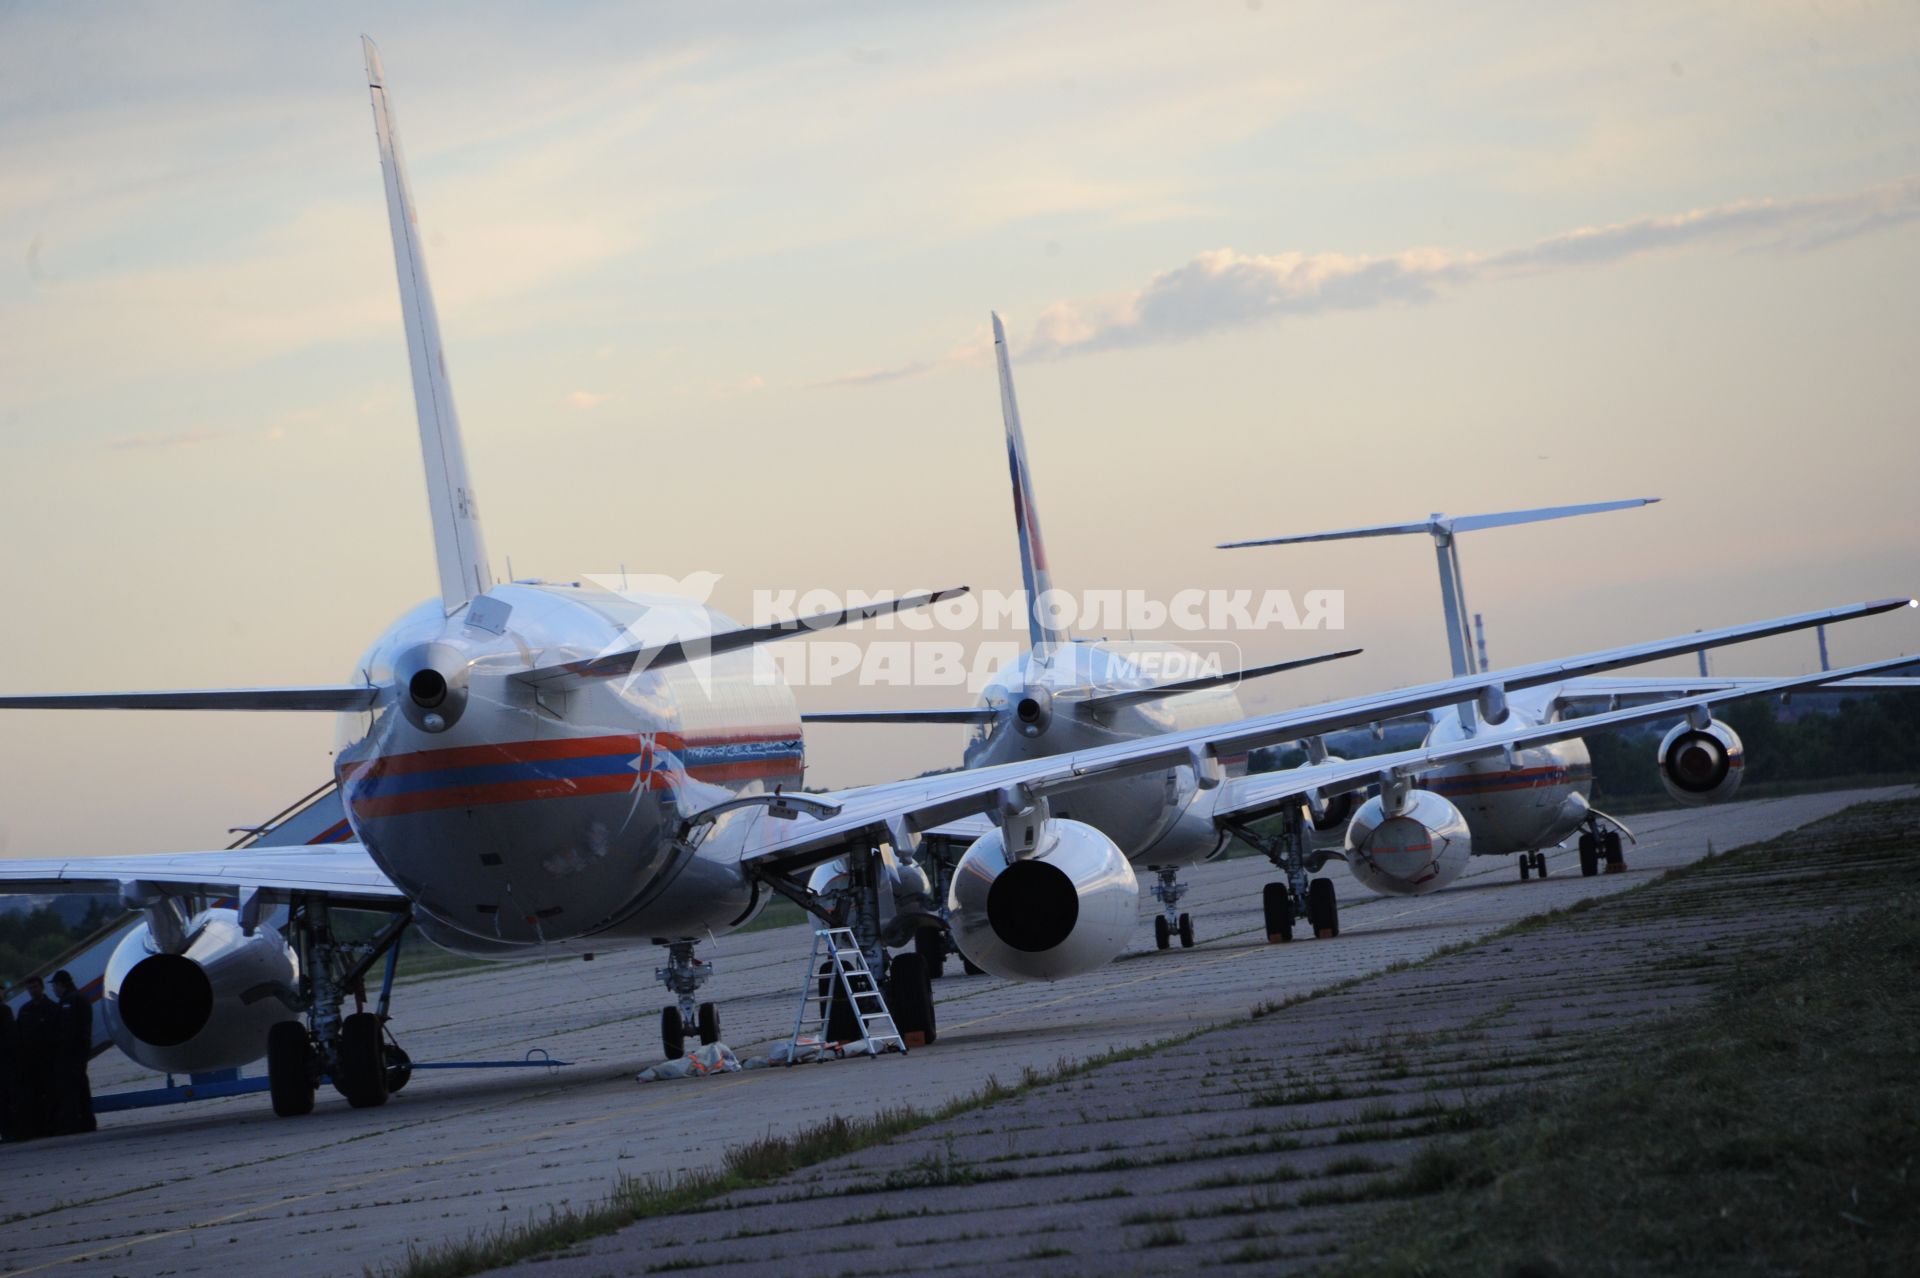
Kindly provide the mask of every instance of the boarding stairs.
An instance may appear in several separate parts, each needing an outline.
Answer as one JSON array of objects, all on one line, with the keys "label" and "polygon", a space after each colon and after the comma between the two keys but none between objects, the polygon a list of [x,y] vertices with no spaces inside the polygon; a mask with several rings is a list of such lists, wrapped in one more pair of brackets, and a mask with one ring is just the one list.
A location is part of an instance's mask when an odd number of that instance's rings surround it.
[{"label": "boarding stairs", "polygon": [[886,1050],[908,1051],[907,1044],[897,1029],[876,976],[867,965],[866,956],[850,927],[818,928],[801,987],[800,998],[787,1058],[789,1064],[799,1060],[804,1039],[826,1048],[833,1006],[842,999],[859,1027],[867,1056],[876,1056]]}]

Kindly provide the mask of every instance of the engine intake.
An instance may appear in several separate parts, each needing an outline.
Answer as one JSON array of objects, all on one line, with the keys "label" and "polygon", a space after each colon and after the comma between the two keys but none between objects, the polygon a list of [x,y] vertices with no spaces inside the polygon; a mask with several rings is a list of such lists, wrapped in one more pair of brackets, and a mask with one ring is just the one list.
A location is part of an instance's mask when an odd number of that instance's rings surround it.
[{"label": "engine intake", "polygon": [[1034,854],[1009,858],[1000,830],[974,841],[955,868],[948,896],[952,935],[961,952],[979,968],[1009,979],[1058,981],[1103,966],[1126,948],[1138,914],[1138,886],[1131,865],[1113,842],[1091,825],[1065,819],[1048,819],[1040,834]]},{"label": "engine intake", "polygon": [[1471,837],[1465,818],[1451,802],[1433,791],[1410,789],[1398,809],[1390,811],[1382,796],[1368,798],[1348,825],[1344,851],[1349,869],[1362,885],[1381,893],[1395,895],[1422,895],[1446,886],[1463,871],[1471,855]]},{"label": "engine intake", "polygon": [[1658,769],[1663,786],[1675,801],[1691,806],[1700,806],[1727,800],[1738,790],[1744,770],[1743,742],[1729,725],[1712,719],[1703,730],[1683,721],[1668,732],[1658,747]]}]

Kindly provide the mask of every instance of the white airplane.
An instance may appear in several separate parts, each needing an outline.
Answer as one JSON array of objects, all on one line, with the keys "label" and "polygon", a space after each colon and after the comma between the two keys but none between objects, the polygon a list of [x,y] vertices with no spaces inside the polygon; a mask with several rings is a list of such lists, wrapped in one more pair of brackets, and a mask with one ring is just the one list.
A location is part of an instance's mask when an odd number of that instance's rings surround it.
[{"label": "white airplane", "polygon": [[[802,713],[803,722],[887,724],[960,723],[975,727],[962,764],[971,769],[1038,758],[1246,718],[1235,686],[1242,680],[1353,656],[1362,650],[1353,648],[1250,668],[1191,673],[1207,663],[1191,649],[1163,642],[1074,639],[1058,626],[1046,600],[1053,589],[1001,317],[991,315],[1012,499],[1027,610],[1028,646],[1019,658],[996,671],[974,705],[950,708]],[[1163,907],[1154,924],[1158,948],[1194,945],[1193,918],[1177,908],[1186,891],[1178,872],[1222,854],[1230,838],[1229,827],[1215,820],[1211,793],[1202,794],[1190,770],[1161,773],[1127,776],[1081,791],[1062,813],[1093,827],[1115,843],[1133,866],[1154,872],[1151,894]],[[928,851],[936,889],[943,889],[965,848],[990,827],[983,817],[933,830]],[[942,928],[927,926],[915,940],[937,976],[946,949]],[[819,893],[845,886],[844,867],[834,863],[817,871],[811,886]],[[1352,809],[1346,796],[1318,818],[1335,830]],[[1223,761],[1228,776],[1244,770],[1244,756]]]},{"label": "white airplane", "polygon": [[[115,890],[145,918],[118,946],[104,979],[104,1017],[121,1049],[149,1068],[191,1074],[266,1060],[275,1112],[308,1113],[325,1077],[356,1107],[379,1105],[408,1077],[408,1060],[389,1036],[386,993],[372,1012],[341,1007],[412,922],[445,948],[486,957],[668,946],[663,1044],[674,1052],[690,1028],[717,1038],[718,1014],[692,997],[711,970],[694,958],[695,938],[743,925],[772,891],[824,915],[805,878],[821,863],[845,857],[853,884],[851,922],[875,961],[927,886],[910,859],[921,833],[981,812],[996,823],[961,856],[946,897],[960,951],[996,975],[1055,980],[1102,966],[1126,946],[1139,896],[1130,862],[1110,838],[1066,813],[1084,789],[1139,775],[1208,795],[1215,821],[1249,820],[1375,784],[1383,825],[1468,851],[1465,825],[1445,799],[1414,786],[1417,774],[1466,758],[1498,755],[1586,731],[1686,713],[1705,718],[1722,701],[1815,685],[1899,664],[1881,663],[1596,715],[1576,730],[1550,723],[1384,756],[1230,779],[1221,762],[1253,748],[1626,667],[1668,656],[1920,604],[1908,598],[1876,600],[988,767],[813,796],[782,791],[802,765],[800,726],[788,688],[754,671],[754,645],[929,600],[932,596],[748,629],[690,601],[624,596],[573,584],[495,582],[488,566],[383,73],[370,41],[366,50],[432,515],[441,595],[401,617],[371,645],[348,682],[326,686],[7,696],[0,708],[289,710],[343,714],[349,741],[335,765],[354,841],[305,847],[0,862],[0,883],[17,892]],[[894,957],[887,985],[897,1025],[933,1036],[930,984],[917,954]],[[329,921],[334,908],[380,910],[389,921],[369,946],[344,945]],[[237,906],[200,908],[194,903],[227,895]]]},{"label": "white airplane", "polygon": [[[1498,757],[1470,759],[1422,775],[1421,786],[1453,802],[1468,823],[1475,855],[1519,855],[1519,877],[1547,876],[1546,848],[1559,846],[1578,832],[1581,870],[1586,875],[1624,870],[1621,836],[1633,837],[1623,823],[1590,806],[1593,775],[1589,750],[1577,736]],[[1767,682],[1753,678],[1619,677],[1596,676],[1543,685],[1509,701],[1484,698],[1434,710],[1421,717],[1429,724],[1427,745],[1450,745],[1513,726],[1550,723],[1597,704],[1613,709],[1702,693],[1736,690]],[[1640,498],[1454,517],[1436,513],[1424,520],[1224,543],[1222,550],[1427,533],[1433,538],[1450,665],[1455,678],[1476,670],[1457,538],[1468,532],[1648,506],[1659,498]],[[1746,759],[1738,734],[1723,721],[1676,723],[1656,748],[1663,788],[1679,803],[1700,805],[1729,800],[1740,786]],[[1821,689],[1854,693],[1920,689],[1920,678],[1850,678]],[[1349,859],[1368,855],[1361,847],[1349,849]]]}]

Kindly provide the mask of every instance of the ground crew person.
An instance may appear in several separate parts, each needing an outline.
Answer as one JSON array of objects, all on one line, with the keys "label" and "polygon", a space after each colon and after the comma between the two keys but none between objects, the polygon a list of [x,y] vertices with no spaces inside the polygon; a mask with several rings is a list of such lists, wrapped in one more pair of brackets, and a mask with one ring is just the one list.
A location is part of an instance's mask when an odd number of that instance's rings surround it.
[{"label": "ground crew person", "polygon": [[25,981],[29,996],[16,1015],[16,1066],[15,1081],[16,1115],[23,1138],[28,1139],[53,1134],[55,1108],[53,1080],[58,1039],[59,1006],[46,996],[42,980],[36,976]]},{"label": "ground crew person", "polygon": [[54,1055],[53,1094],[56,1130],[62,1134],[89,1132],[97,1129],[87,1072],[93,1045],[93,1007],[77,989],[69,973],[62,969],[52,976],[52,986],[58,1001],[56,1045]]}]

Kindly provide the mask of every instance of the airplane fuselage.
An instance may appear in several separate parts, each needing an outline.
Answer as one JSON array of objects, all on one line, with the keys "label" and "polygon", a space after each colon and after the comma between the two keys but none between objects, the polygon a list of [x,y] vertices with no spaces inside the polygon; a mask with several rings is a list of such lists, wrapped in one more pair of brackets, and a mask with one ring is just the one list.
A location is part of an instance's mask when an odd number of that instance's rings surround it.
[{"label": "airplane fuselage", "polygon": [[[1559,743],[1516,750],[1511,759],[1499,756],[1457,764],[1422,774],[1420,785],[1447,798],[1467,820],[1474,855],[1506,855],[1555,846],[1577,831],[1588,815],[1592,781],[1591,759],[1584,742],[1576,738]],[[1455,709],[1446,709],[1439,714],[1425,741],[1429,748],[1454,743],[1473,735]],[[1543,722],[1548,697],[1513,705],[1502,730]]]},{"label": "airplane fuselage", "polygon": [[[510,609],[497,633],[474,623],[474,608],[445,616],[437,599],[414,609],[384,634],[363,659],[358,672],[376,687],[397,688],[369,713],[346,716],[335,766],[349,822],[378,865],[407,894],[428,937],[449,948],[499,955],[562,942],[635,943],[724,931],[751,918],[759,898],[739,865],[738,840],[709,839],[696,848],[680,839],[684,818],[738,795],[799,783],[803,764],[801,729],[791,692],[764,657],[747,650],[559,687],[535,686],[514,677],[528,669],[677,637],[729,630],[734,624],[709,608],[682,599],[632,598],[584,585],[515,584],[495,587],[484,599]],[[404,671],[426,651],[443,654],[445,666],[467,671],[463,700],[451,696],[434,717],[408,701]]]},{"label": "airplane fuselage", "polygon": [[[978,730],[964,757],[965,767],[977,768],[1054,755],[1237,720],[1246,714],[1234,689],[1222,687],[1149,699],[1090,716],[1075,712],[1075,701],[1087,695],[1150,687],[1167,679],[1160,672],[1196,660],[1192,651],[1172,645],[1133,641],[1072,642],[1028,652],[996,673],[982,693],[981,704],[1000,712],[994,721]],[[1217,854],[1227,837],[1213,822],[1191,768],[1185,766],[1122,778],[1079,789],[1055,806],[1053,814],[1095,826],[1138,866],[1182,866],[1196,864]],[[1025,724],[1016,712],[1020,701],[1038,690],[1046,703],[1041,724]],[[1242,758],[1222,761],[1230,771],[1245,767]]]}]

